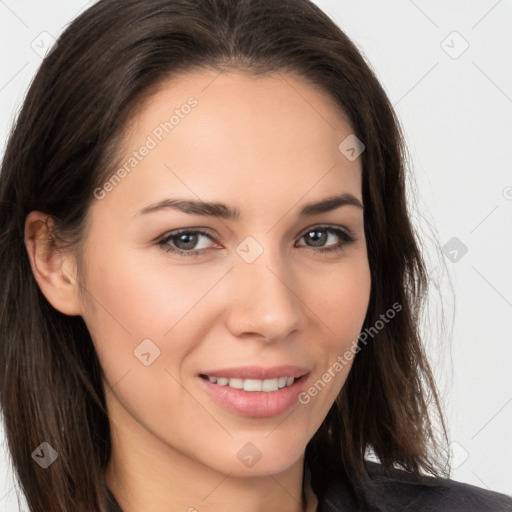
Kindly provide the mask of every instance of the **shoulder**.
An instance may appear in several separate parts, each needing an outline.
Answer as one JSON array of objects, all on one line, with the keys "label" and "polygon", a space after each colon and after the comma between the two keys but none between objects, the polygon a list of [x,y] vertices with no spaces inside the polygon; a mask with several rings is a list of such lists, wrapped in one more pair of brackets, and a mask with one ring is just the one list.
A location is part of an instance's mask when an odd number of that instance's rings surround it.
[{"label": "shoulder", "polygon": [[367,467],[369,478],[365,485],[364,491],[371,506],[362,508],[349,498],[346,489],[341,483],[331,482],[328,486],[321,506],[317,512],[335,512],[339,510],[383,512],[399,511],[404,512],[460,512],[512,512],[512,497],[467,484],[446,479],[423,476],[417,477],[403,470],[385,468],[380,464],[368,462]]},{"label": "shoulder", "polygon": [[378,494],[382,497],[382,501],[389,510],[396,510],[395,506],[400,507],[404,510],[428,511],[428,510],[473,512],[482,511],[500,512],[505,511],[512,512],[512,497],[467,484],[446,479],[429,477],[418,478],[404,471],[396,469],[384,469],[380,464],[368,463],[368,472]]}]

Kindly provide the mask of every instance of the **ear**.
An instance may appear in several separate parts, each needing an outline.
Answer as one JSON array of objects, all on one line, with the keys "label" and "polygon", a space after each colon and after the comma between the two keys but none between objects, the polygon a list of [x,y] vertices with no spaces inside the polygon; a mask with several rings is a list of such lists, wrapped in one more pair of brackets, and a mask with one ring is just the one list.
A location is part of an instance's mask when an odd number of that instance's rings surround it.
[{"label": "ear", "polygon": [[76,277],[76,260],[71,251],[62,251],[56,246],[52,231],[54,224],[53,219],[47,214],[37,211],[32,211],[27,217],[25,223],[25,234],[24,238],[33,274],[42,292],[53,307],[62,313],[73,316],[81,314],[79,287]]}]

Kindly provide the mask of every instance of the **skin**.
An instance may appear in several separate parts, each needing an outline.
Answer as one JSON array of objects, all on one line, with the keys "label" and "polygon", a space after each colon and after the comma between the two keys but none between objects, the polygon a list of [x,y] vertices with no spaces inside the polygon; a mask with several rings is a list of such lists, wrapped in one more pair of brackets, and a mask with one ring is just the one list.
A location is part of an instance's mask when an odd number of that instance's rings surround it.
[{"label": "skin", "polygon": [[[241,72],[201,70],[185,74],[167,83],[144,103],[127,131],[122,149],[123,163],[171,113],[193,95],[199,103],[135,168],[101,200],[93,199],[81,247],[84,264],[81,276],[73,255],[57,250],[46,241],[46,214],[33,211],[26,220],[26,244],[35,278],[51,304],[65,314],[84,317],[106,376],[105,391],[112,428],[112,457],[106,472],[107,482],[124,511],[239,511],[241,502],[246,512],[268,511],[297,512],[302,508],[304,449],[322,422],[347,378],[350,364],[342,368],[307,405],[296,403],[291,410],[271,418],[245,417],[224,409],[206,394],[196,376],[201,370],[248,365],[272,366],[289,363],[310,368],[310,383],[316,382],[350,346],[360,332],[369,302],[370,280],[362,208],[348,204],[329,212],[298,218],[302,206],[344,192],[361,200],[361,158],[350,162],[337,147],[354,130],[330,96],[288,72],[255,78]],[[137,213],[144,207],[169,197],[218,201],[240,210],[241,218],[230,220],[188,214],[170,208],[143,215]],[[199,237],[200,256],[184,258],[164,250],[156,240],[179,228],[203,228],[213,239]],[[340,251],[320,252],[308,232],[322,223],[350,230],[356,240],[343,246]],[[150,338],[161,354],[147,367],[133,355],[142,340]],[[235,250],[250,235],[264,251],[254,262],[248,264]],[[236,454],[249,441],[261,452],[261,459],[251,467],[242,464]],[[332,233],[321,247],[341,246],[342,238]]]}]

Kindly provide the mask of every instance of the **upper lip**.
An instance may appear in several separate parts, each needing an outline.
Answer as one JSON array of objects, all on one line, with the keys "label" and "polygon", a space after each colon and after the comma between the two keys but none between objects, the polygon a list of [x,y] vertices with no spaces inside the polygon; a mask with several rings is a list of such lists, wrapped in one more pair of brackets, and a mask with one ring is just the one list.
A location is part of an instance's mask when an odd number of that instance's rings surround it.
[{"label": "upper lip", "polygon": [[267,367],[247,366],[232,368],[225,368],[206,370],[198,374],[212,377],[218,377],[265,380],[281,377],[291,377],[298,378],[309,373],[309,369],[302,367],[290,365],[280,365],[282,366]]}]

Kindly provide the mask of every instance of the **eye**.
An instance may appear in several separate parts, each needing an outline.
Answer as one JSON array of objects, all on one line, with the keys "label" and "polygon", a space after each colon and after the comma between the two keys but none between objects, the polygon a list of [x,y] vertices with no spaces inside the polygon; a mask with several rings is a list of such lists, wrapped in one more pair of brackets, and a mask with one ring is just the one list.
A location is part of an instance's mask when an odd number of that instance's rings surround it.
[{"label": "eye", "polygon": [[[311,242],[311,245],[305,245],[308,247],[316,250],[320,252],[331,251],[338,251],[344,248],[345,245],[352,243],[356,240],[353,234],[348,230],[337,227],[327,226],[315,226],[302,235],[300,239],[303,239]],[[339,241],[336,243],[337,238]]]},{"label": "eye", "polygon": [[181,256],[196,256],[203,250],[208,248],[208,240],[213,242],[213,238],[208,234],[202,231],[187,229],[182,229],[171,232],[158,242],[158,243],[165,251],[175,253]]}]

